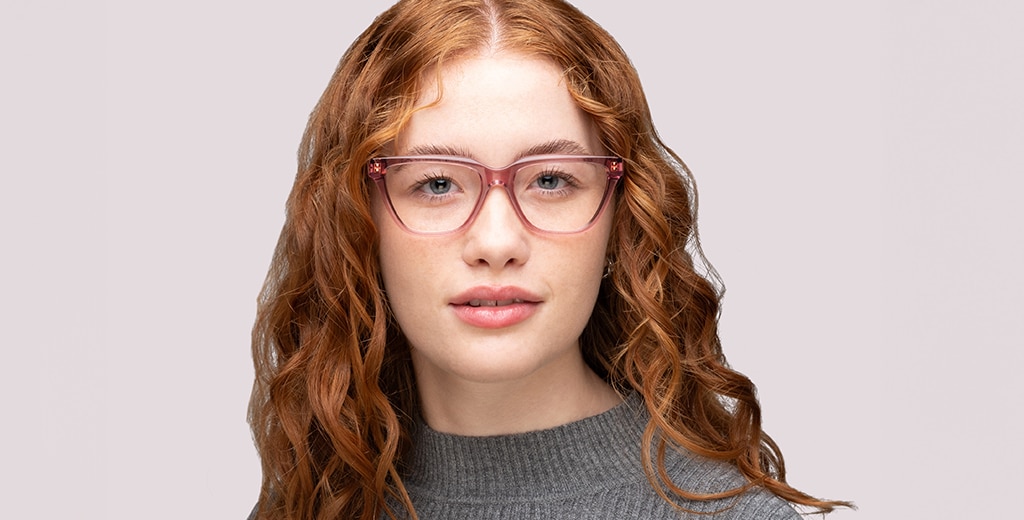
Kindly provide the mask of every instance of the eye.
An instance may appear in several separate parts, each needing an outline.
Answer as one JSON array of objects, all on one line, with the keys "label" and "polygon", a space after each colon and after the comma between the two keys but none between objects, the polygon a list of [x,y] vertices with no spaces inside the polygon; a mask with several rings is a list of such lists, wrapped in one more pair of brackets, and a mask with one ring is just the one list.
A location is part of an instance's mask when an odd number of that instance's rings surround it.
[{"label": "eye", "polygon": [[564,187],[566,180],[561,176],[554,174],[545,174],[537,177],[536,183],[538,187],[547,190],[552,190]]},{"label": "eye", "polygon": [[442,195],[452,191],[452,183],[451,179],[439,177],[427,180],[423,185],[425,189],[429,190],[433,195]]}]

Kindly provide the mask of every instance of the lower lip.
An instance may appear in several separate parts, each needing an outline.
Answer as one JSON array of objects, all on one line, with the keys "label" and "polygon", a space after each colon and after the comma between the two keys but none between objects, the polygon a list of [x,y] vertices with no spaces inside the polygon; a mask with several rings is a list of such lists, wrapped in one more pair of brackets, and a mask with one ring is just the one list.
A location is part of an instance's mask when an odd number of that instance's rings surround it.
[{"label": "lower lip", "polygon": [[498,329],[513,326],[526,320],[536,311],[538,303],[516,303],[502,306],[483,306],[475,307],[467,305],[453,305],[454,312],[459,319],[472,326],[490,329]]}]

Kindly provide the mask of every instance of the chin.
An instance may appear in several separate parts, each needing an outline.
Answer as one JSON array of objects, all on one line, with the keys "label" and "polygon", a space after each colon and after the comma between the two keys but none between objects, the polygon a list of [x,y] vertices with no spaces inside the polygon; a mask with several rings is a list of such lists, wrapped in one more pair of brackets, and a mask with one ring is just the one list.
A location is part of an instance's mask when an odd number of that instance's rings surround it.
[{"label": "chin", "polygon": [[413,362],[418,366],[417,377],[441,373],[446,377],[466,382],[483,384],[494,383],[505,383],[528,379],[562,364],[557,361],[566,357],[564,353],[523,352],[521,347],[505,347],[511,351],[502,352],[499,347],[479,346],[465,349],[461,352],[471,355],[450,359],[430,359],[424,355],[414,355]]}]

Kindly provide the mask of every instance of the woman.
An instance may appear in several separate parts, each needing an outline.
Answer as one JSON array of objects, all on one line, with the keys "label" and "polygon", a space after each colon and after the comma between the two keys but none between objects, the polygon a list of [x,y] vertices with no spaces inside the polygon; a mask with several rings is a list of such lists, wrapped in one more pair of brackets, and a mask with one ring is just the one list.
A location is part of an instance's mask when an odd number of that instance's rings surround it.
[{"label": "woman", "polygon": [[720,291],[697,270],[703,265],[695,225],[695,193],[687,169],[655,134],[638,77],[614,40],[591,20],[561,1],[415,0],[400,2],[377,19],[347,51],[308,123],[285,223],[260,304],[254,335],[256,378],[249,414],[263,466],[263,486],[253,518],[683,518],[715,512],[714,518],[797,518],[791,503],[825,511],[846,503],[816,499],[786,485],[781,453],[760,428],[760,411],[751,381],[726,366],[716,332]]}]

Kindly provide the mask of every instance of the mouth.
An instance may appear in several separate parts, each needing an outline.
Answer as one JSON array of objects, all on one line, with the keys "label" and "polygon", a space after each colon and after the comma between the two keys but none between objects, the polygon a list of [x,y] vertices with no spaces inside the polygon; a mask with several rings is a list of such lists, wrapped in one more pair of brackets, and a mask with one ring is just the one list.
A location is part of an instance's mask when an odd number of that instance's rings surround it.
[{"label": "mouth", "polygon": [[513,286],[476,286],[455,295],[449,300],[449,304],[476,308],[481,307],[503,307],[521,304],[529,304],[540,303],[541,298],[527,289]]},{"label": "mouth", "polygon": [[461,293],[453,298],[450,302],[455,315],[466,324],[483,329],[500,329],[513,326],[525,321],[538,312],[542,298],[525,289],[511,286],[477,286]]},{"label": "mouth", "polygon": [[524,299],[517,298],[512,299],[498,300],[493,300],[473,299],[463,304],[472,307],[501,307],[515,304],[526,303]]}]

